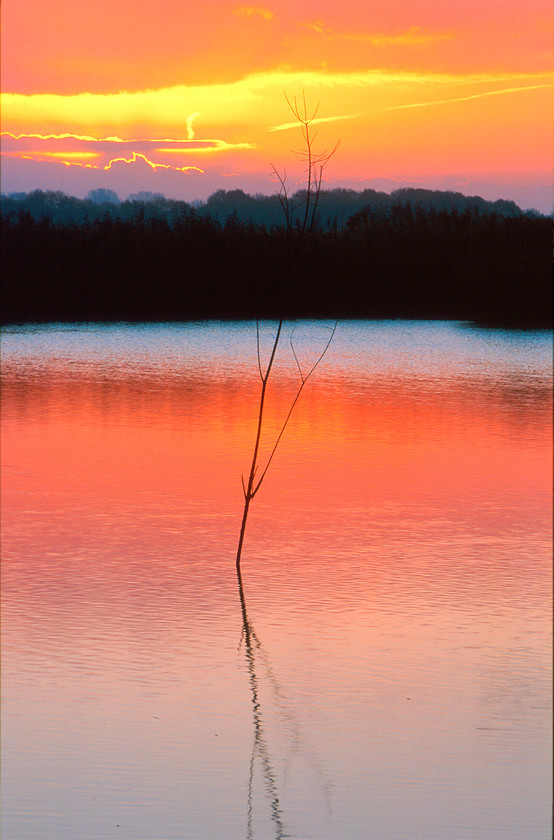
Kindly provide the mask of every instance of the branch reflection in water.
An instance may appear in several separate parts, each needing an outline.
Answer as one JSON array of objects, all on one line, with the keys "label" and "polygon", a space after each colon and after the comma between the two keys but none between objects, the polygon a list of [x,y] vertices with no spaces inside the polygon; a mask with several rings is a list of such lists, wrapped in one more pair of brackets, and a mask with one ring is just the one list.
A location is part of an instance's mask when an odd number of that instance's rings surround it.
[{"label": "branch reflection in water", "polygon": [[[248,670],[252,704],[253,722],[253,740],[249,771],[247,805],[247,840],[253,840],[255,770],[258,762],[261,767],[266,796],[270,803],[271,819],[275,833],[275,840],[283,840],[290,835],[285,832],[283,821],[283,807],[281,803],[276,771],[265,734],[260,695],[260,681],[256,663],[261,662],[282,716],[287,723],[295,754],[300,747],[300,728],[291,711],[286,705],[281,687],[275,675],[268,657],[248,617],[244,589],[240,567],[236,567],[242,618],[241,646],[244,640],[246,664]],[[330,784],[324,779],[320,768],[315,766],[315,772],[319,779],[319,786],[329,817],[331,812]]]}]

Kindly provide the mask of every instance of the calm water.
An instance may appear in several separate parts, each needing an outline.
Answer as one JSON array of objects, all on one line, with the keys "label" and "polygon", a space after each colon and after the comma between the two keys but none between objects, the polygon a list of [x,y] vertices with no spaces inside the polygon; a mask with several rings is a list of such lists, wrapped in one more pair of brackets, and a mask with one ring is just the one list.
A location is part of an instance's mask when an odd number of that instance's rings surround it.
[{"label": "calm water", "polygon": [[[244,599],[242,606],[233,565],[243,500],[239,475],[249,469],[259,388],[253,323],[143,326],[54,326],[7,329],[3,338],[3,840],[268,840],[550,840],[551,443],[551,346],[548,334],[478,330],[462,324],[341,322],[331,348],[306,388],[251,514],[243,557]],[[285,413],[298,378],[286,337],[270,395],[267,430],[269,442]],[[294,332],[301,366],[309,366],[329,326],[303,323]],[[264,324],[263,350],[272,325]]]}]

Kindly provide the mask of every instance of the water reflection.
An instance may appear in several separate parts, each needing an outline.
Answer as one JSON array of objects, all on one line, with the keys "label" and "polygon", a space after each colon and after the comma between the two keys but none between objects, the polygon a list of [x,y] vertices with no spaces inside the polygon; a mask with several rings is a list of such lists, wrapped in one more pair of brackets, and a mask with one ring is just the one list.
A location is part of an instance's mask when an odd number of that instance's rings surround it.
[{"label": "water reflection", "polygon": [[240,566],[236,566],[243,625],[242,629],[241,644],[244,640],[246,661],[249,677],[252,703],[253,725],[253,743],[249,769],[247,823],[247,839],[252,840],[253,836],[253,791],[256,763],[258,759],[261,767],[267,795],[270,801],[271,819],[275,829],[275,840],[281,840],[285,836],[284,831],[282,813],[274,768],[264,731],[258,679],[256,668],[256,652],[262,652],[262,645],[248,618],[243,584]]},{"label": "water reflection", "polygon": [[331,816],[331,800],[330,785],[325,779],[318,761],[309,754],[310,750],[302,743],[300,727],[284,698],[284,693],[270,660],[248,616],[244,586],[240,566],[236,568],[242,620],[241,647],[244,643],[245,657],[249,680],[252,708],[253,740],[248,777],[247,812],[247,840],[254,840],[254,794],[256,769],[260,768],[276,840],[291,836],[285,831],[278,776],[265,728],[260,688],[260,666],[271,687],[274,700],[287,724],[287,739],[294,754],[304,751],[314,772],[322,799],[321,807]]},{"label": "water reflection", "polygon": [[[441,324],[341,324],[330,354],[304,394],[252,516],[240,581],[233,564],[241,499],[240,474],[250,455],[258,392],[255,328],[252,324],[14,330],[3,343],[3,709],[4,835],[12,840],[138,840],[219,840],[223,837],[315,837],[331,840],[382,838],[545,840],[549,811],[551,551],[551,341],[543,335],[513,336]],[[287,371],[280,371],[268,410],[268,425],[279,425],[289,397]]]}]

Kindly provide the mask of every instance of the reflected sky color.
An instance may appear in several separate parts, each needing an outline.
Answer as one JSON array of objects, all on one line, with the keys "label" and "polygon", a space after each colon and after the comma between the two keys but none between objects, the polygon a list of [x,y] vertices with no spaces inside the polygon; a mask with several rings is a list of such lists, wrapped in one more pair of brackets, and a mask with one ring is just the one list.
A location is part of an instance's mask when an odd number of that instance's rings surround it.
[{"label": "reflected sky color", "polygon": [[[240,474],[249,468],[258,390],[255,328],[253,323],[141,326],[9,328],[3,336],[3,582],[4,834],[8,840],[90,840],[113,836],[137,839],[288,837],[465,840],[469,837],[545,840],[549,815],[551,544],[551,348],[548,334],[475,329],[463,324],[341,322],[330,351],[305,390],[263,487],[252,506],[243,556],[244,599],[239,597],[234,562],[242,502]],[[268,448],[295,389],[294,361],[285,343],[268,404]],[[313,322],[295,327],[301,363],[308,365],[326,331]]]}]

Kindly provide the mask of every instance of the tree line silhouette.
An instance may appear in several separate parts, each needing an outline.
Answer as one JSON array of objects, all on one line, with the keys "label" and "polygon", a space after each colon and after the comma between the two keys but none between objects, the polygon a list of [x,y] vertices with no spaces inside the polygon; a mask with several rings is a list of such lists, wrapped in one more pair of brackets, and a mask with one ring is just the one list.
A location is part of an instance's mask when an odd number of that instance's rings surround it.
[{"label": "tree line silhouette", "polygon": [[[290,247],[298,233],[277,223],[254,221],[253,205],[273,208],[276,221],[282,213],[277,197],[251,197],[239,191],[215,194],[201,208],[157,196],[119,203],[77,199],[58,193],[33,193],[2,198],[1,233],[2,259],[2,323],[111,320],[180,320],[252,318],[428,318],[469,320],[506,326],[549,327],[552,322],[551,273],[551,219],[532,212],[523,213],[513,202],[493,202],[422,190],[400,190],[391,196],[373,191],[322,190],[314,233],[297,248],[295,274],[288,271]],[[353,213],[347,213],[355,200],[346,193],[367,201]],[[208,209],[220,205],[219,217]],[[243,195],[251,210],[240,204]]]},{"label": "tree line silhouette", "polygon": [[[85,200],[59,192],[36,190],[29,193],[2,194],[2,209],[4,213],[27,210],[36,221],[45,216],[55,222],[80,224],[101,219],[107,212],[115,220],[132,221],[142,212],[145,219],[163,218],[172,226],[184,212],[194,208],[196,214],[223,223],[231,216],[242,221],[271,228],[284,225],[282,206],[278,195],[250,195],[240,189],[216,191],[204,201],[186,202],[167,198],[159,193],[140,191],[129,195],[123,202],[114,190],[100,188],[89,191]],[[459,192],[409,188],[398,189],[389,194],[371,189],[357,190],[338,188],[329,190],[321,190],[318,199],[317,221],[321,227],[343,227],[352,215],[367,208],[384,213],[390,212],[395,205],[408,203],[425,209],[465,211],[469,209],[482,214],[494,212],[501,216],[540,216],[536,210],[523,211],[512,201],[501,199],[491,202],[477,196],[465,196]],[[305,190],[300,190],[293,196],[295,205],[305,207]]]}]

